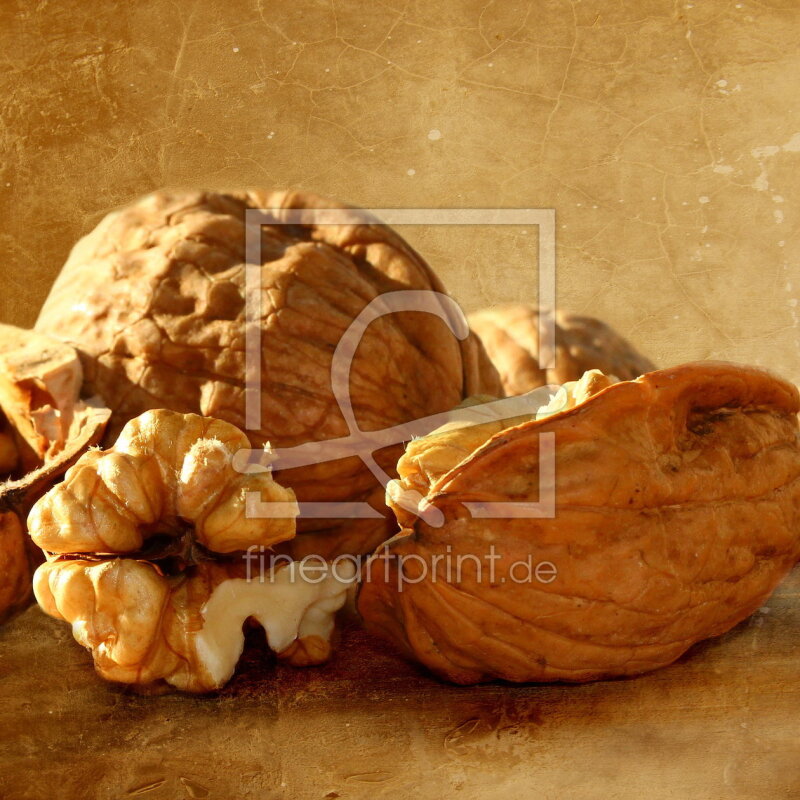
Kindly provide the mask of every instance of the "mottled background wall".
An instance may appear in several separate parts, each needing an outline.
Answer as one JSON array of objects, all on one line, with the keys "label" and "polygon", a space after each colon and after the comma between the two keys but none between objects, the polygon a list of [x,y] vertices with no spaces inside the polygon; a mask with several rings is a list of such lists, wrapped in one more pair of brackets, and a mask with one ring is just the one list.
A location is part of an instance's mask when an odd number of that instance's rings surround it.
[{"label": "mottled background wall", "polygon": [[[558,289],[562,307],[602,315],[663,364],[712,356],[768,364],[800,382],[800,256],[796,234],[800,193],[800,5],[794,0],[621,0],[466,0],[311,1],[217,0],[133,3],[4,0],[0,13],[2,136],[0,241],[3,251],[0,319],[30,324],[71,244],[110,209],[156,187],[300,186],[364,206],[447,206],[554,207],[558,216]],[[468,309],[525,294],[535,298],[535,237],[516,229],[405,230]]]}]

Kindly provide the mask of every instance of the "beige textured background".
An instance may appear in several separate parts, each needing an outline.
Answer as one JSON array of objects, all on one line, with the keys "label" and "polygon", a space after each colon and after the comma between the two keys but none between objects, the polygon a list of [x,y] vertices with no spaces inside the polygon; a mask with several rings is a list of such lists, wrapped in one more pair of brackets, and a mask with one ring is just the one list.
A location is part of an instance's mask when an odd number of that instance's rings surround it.
[{"label": "beige textured background", "polygon": [[[800,382],[800,253],[796,234],[800,180],[800,5],[794,0],[693,0],[533,0],[422,0],[361,3],[356,0],[147,2],[132,4],[51,0],[28,3],[4,1],[0,15],[3,166],[0,178],[0,245],[4,251],[0,320],[30,324],[71,244],[112,208],[156,187],[300,186],[364,206],[555,207],[558,217],[558,290],[562,307],[602,315],[662,364],[709,357],[765,364]],[[466,309],[523,295],[535,298],[535,239],[519,230],[403,230],[437,268]]]},{"label": "beige textured background", "polygon": [[[127,5],[96,0],[0,2],[0,249],[0,320],[29,325],[72,243],[111,209],[157,187],[299,186],[367,207],[553,207],[558,217],[558,287],[561,306],[602,316],[663,365],[706,356],[766,364],[800,383],[800,252],[797,233],[800,191],[800,3],[796,0],[533,0],[387,0],[375,4],[353,0],[153,0]],[[798,652],[800,582],[796,573],[761,612],[720,640],[699,646],[677,664],[643,678],[582,686],[444,687],[349,626],[336,659],[321,670],[274,669],[250,651],[235,680],[216,698],[142,697],[101,683],[65,626],[31,609],[0,630],[0,794],[5,798],[165,798],[473,798],[726,800],[800,797],[800,752]],[[467,308],[534,294],[535,235],[522,229],[405,230]]]}]

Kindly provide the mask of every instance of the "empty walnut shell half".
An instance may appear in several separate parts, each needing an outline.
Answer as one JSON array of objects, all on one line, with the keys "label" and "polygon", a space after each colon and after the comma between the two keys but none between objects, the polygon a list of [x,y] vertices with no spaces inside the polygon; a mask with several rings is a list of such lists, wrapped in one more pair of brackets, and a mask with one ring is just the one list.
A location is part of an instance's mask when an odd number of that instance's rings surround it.
[{"label": "empty walnut shell half", "polygon": [[401,528],[412,526],[420,510],[420,500],[423,510],[429,507],[427,497],[433,484],[496,434],[529,421],[545,418],[573,407],[617,381],[596,370],[589,370],[577,381],[567,382],[553,392],[548,403],[539,406],[534,395],[524,398],[530,406],[530,411],[512,418],[498,419],[477,425],[459,419],[459,410],[467,407],[489,402],[495,398],[484,396],[469,398],[450,414],[454,419],[427,435],[410,441],[398,464],[399,479],[390,481],[387,487],[386,502],[392,509]]},{"label": "empty walnut shell half", "polygon": [[110,413],[97,398],[81,399],[82,373],[79,359],[73,348],[43,335],[6,325],[0,326],[0,621],[26,606],[31,600],[31,577],[34,566],[41,560],[41,553],[31,545],[23,523],[32,505],[65,471],[82,453],[100,440]]},{"label": "empty walnut shell half", "polygon": [[540,315],[537,307],[527,304],[508,304],[481,310],[469,315],[471,329],[478,335],[501,378],[504,393],[508,396],[518,395],[547,384],[560,384],[580,378],[585,371],[595,369],[623,380],[630,380],[655,369],[655,365],[605,323],[595,318],[557,311],[552,315],[555,328],[555,340],[554,369],[542,369],[539,362],[539,335]]},{"label": "empty walnut shell half", "polygon": [[[800,449],[797,388],[763,370],[710,361],[688,364],[608,386],[569,409],[496,432],[466,455],[447,457],[458,449],[459,429],[441,435],[437,463],[429,470],[421,443],[413,442],[412,457],[400,466],[402,488],[424,487],[426,504],[439,511],[444,521],[440,528],[416,518],[369,560],[357,605],[368,627],[391,640],[443,678],[463,684],[495,679],[514,681],[580,681],[642,673],[671,663],[699,640],[724,633],[758,609],[800,557]],[[520,516],[508,503],[538,503],[532,516]],[[552,446],[553,461],[539,460],[544,449]]]},{"label": "empty walnut shell half", "polygon": [[[261,426],[246,431],[255,449],[269,441],[276,449],[347,436],[350,432],[331,389],[332,355],[346,329],[370,302],[389,293],[411,290],[444,293],[443,285],[423,259],[394,231],[362,212],[308,193],[251,191],[238,193],[158,192],[108,216],[75,246],[41,311],[36,328],[70,343],[80,350],[89,384],[106,399],[114,413],[107,439],[111,442],[126,421],[146,410],[159,407],[217,417],[246,430],[246,378],[254,386],[254,373],[260,377]],[[355,352],[350,373],[350,404],[359,427],[370,432],[450,409],[471,393],[499,391],[499,380],[474,335],[459,341],[438,315],[421,311],[403,311],[379,317],[366,328]],[[390,534],[392,521],[383,504],[383,486],[357,457],[351,456],[281,471],[280,482],[294,489],[300,502],[371,503],[377,512],[372,519],[300,519],[295,553],[335,554],[369,552]],[[260,371],[246,372],[246,262],[255,261],[260,325]],[[246,225],[259,226],[246,215],[255,208],[267,210],[256,253],[246,254]],[[403,448],[392,447],[380,454],[383,468],[393,469]],[[347,224],[329,222],[331,207],[347,215]]]},{"label": "empty walnut shell half", "polygon": [[[32,539],[49,557],[33,577],[37,601],[48,614],[71,623],[76,640],[91,650],[97,671],[109,680],[143,685],[163,681],[183,690],[201,692],[218,688],[230,678],[243,648],[242,625],[251,616],[262,624],[270,646],[296,664],[314,663],[327,658],[334,612],[343,604],[348,582],[334,575],[308,582],[287,559],[274,569],[254,573],[248,554],[294,537],[297,505],[293,492],[276,484],[266,462],[242,475],[232,468],[233,454],[249,444],[246,436],[229,423],[197,415],[158,410],[145,413],[126,424],[113,448],[88,452],[66,473],[65,480],[45,494],[34,506],[27,521]],[[248,513],[251,498],[269,505],[269,514]]]}]

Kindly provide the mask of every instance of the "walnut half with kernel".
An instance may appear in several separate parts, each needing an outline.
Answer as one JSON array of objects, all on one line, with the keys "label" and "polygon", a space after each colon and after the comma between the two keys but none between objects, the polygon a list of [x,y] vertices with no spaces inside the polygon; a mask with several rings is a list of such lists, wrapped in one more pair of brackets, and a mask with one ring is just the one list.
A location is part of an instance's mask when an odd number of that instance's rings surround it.
[{"label": "walnut half with kernel", "polygon": [[[197,415],[158,410],[145,413],[126,424],[112,449],[86,452],[65,475],[65,480],[42,497],[31,510],[28,522],[32,540],[46,552],[47,560],[34,575],[34,591],[41,608],[50,615],[70,622],[77,641],[91,650],[98,673],[108,680],[143,685],[164,682],[185,691],[202,692],[218,688],[230,679],[244,645],[243,624],[251,618],[263,626],[270,647],[293,664],[319,663],[328,657],[335,612],[342,606],[354,570],[352,564],[314,581],[305,578],[297,563],[282,563],[254,578],[245,554],[256,548],[266,548],[293,538],[298,507],[293,492],[275,482],[267,463],[241,474],[232,467],[233,454],[250,446],[247,437],[232,424]],[[249,495],[271,505],[268,517],[248,513]]]}]

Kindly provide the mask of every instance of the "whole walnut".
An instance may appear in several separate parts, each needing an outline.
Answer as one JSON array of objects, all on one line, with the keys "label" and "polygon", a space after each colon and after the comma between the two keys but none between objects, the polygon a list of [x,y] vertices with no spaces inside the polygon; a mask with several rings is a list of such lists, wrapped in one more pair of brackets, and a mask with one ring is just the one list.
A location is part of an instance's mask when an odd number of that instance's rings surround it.
[{"label": "whole walnut", "polygon": [[82,453],[100,440],[110,413],[97,398],[81,399],[82,373],[78,356],[71,347],[43,335],[6,325],[0,325],[0,621],[31,602],[31,572],[42,556],[36,547],[31,546],[24,522],[32,505],[65,471]]},{"label": "whole walnut", "polygon": [[[293,492],[276,483],[266,463],[242,475],[232,467],[233,454],[247,444],[247,438],[232,424],[197,415],[159,410],[146,412],[128,423],[111,449],[87,451],[67,472],[64,480],[38,500],[27,519],[31,537],[48,557],[34,574],[34,592],[44,612],[71,623],[76,641],[91,650],[97,671],[108,680],[143,685],[165,682],[186,691],[203,692],[221,687],[231,676],[244,646],[243,625],[251,617],[263,626],[271,649],[298,666],[326,660],[336,611],[343,603],[354,570],[352,561],[327,575],[306,579],[299,564],[287,558],[259,566],[260,553],[294,536],[298,508]],[[272,506],[270,515],[248,514],[249,496]]]},{"label": "whole walnut", "polygon": [[579,379],[586,370],[595,369],[623,380],[633,379],[656,368],[650,360],[636,351],[633,346],[602,321],[591,317],[581,316],[558,310],[554,313],[555,341],[554,369],[541,369],[538,358],[540,313],[535,306],[522,303],[496,306],[478,311],[469,316],[470,326],[480,339],[500,376],[506,396],[518,395],[547,384],[558,384]]},{"label": "whole walnut", "polygon": [[[246,431],[253,447],[283,448],[347,436],[350,432],[331,390],[331,367],[334,350],[350,324],[372,300],[399,290],[445,291],[426,262],[393,230],[352,209],[352,224],[291,223],[290,211],[336,208],[340,205],[308,193],[249,191],[225,194],[206,192],[157,192],[109,216],[75,246],[42,309],[35,328],[74,345],[81,354],[88,384],[103,396],[114,413],[106,441],[112,441],[126,421],[148,409],[161,407],[220,418]],[[499,379],[474,335],[459,341],[440,317],[420,310],[386,314],[371,323],[362,336],[350,371],[350,400],[358,427],[371,432],[451,408],[471,393],[499,391]],[[282,470],[279,480],[294,489],[299,501],[370,502],[377,511],[373,519],[300,519],[294,552],[329,555],[369,552],[390,534],[391,518],[383,503],[384,487],[356,456]],[[245,225],[247,209],[268,209],[272,223],[261,226],[260,274],[261,422],[257,430],[246,430]],[[402,450],[398,444],[379,453],[379,463],[391,472]]]},{"label": "whole walnut", "polygon": [[[367,626],[444,678],[464,685],[497,678],[512,681],[581,681],[641,673],[670,664],[697,641],[726,632],[759,608],[800,557],[800,396],[794,386],[760,369],[713,362],[687,364],[600,388],[590,386],[571,408],[486,434],[465,456],[458,446],[464,427],[411,442],[399,465],[399,486],[389,493],[390,502],[415,488],[425,496],[419,512],[437,511],[441,520],[404,517],[404,528],[369,560],[357,600]],[[539,503],[526,517],[514,505],[498,511],[497,503]],[[539,457],[552,446],[554,474]]]}]

